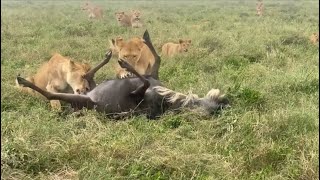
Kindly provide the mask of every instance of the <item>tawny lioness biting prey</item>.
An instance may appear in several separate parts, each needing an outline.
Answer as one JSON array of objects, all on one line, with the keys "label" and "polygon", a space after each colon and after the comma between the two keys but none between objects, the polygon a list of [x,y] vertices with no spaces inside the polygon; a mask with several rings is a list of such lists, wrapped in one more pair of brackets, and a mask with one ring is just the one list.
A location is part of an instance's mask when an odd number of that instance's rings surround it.
[{"label": "tawny lioness biting prey", "polygon": [[[112,53],[106,54],[106,60],[102,63],[92,69],[89,64],[76,62],[68,58],[63,56],[58,53],[55,53],[48,62],[44,63],[38,70],[36,74],[27,78],[27,80],[42,89],[50,92],[63,93],[85,94],[95,87],[96,85],[93,79],[95,73],[103,66],[104,66],[111,57]],[[52,108],[58,110],[61,108],[60,101],[54,100],[50,101]],[[22,90],[32,94],[36,95],[33,90],[25,87],[22,87],[16,84]]]},{"label": "tawny lioness biting prey", "polygon": [[[139,74],[144,75],[150,75],[155,62],[155,58],[147,45],[146,46],[143,39],[138,37],[130,39],[129,41],[125,41],[122,37],[117,37],[116,39],[112,39],[111,42],[111,49],[117,54],[119,59],[123,59],[129,63]],[[117,65],[116,69],[116,73],[118,78],[125,78],[131,75],[130,74],[124,69]]]}]

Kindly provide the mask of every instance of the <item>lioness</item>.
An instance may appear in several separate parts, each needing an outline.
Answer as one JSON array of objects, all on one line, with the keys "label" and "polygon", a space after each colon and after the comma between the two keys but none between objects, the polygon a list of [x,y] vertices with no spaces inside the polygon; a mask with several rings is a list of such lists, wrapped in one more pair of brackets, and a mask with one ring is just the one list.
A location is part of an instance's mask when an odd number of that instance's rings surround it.
[{"label": "lioness", "polygon": [[313,33],[310,37],[311,44],[312,42],[315,46],[319,41],[319,32],[317,33]]},{"label": "lioness", "polygon": [[[86,94],[90,89],[89,82],[84,78],[85,74],[92,68],[88,64],[75,62],[57,53],[55,53],[48,62],[44,63],[39,69],[35,75],[27,78],[27,80],[31,82],[42,89],[51,92],[67,93],[82,94]],[[61,109],[60,101],[55,100],[50,101],[52,109]],[[17,83],[17,86],[23,90],[33,94],[35,92],[28,88],[20,87]]]},{"label": "lioness", "polygon": [[179,44],[173,43],[170,42],[163,45],[162,48],[162,55],[169,57],[171,57],[175,55],[176,54],[184,52],[188,52],[189,47],[191,44],[191,40],[189,39],[190,40],[185,40],[179,39]]},{"label": "lioness", "polygon": [[141,12],[138,10],[132,10],[131,20],[131,24],[132,28],[141,28],[142,26],[141,16]]},{"label": "lioness", "polygon": [[264,5],[262,1],[263,0],[259,0],[261,1],[257,2],[256,7],[257,14],[258,16],[262,16],[263,15]]},{"label": "lioness", "polygon": [[124,13],[126,12],[121,11],[123,12],[116,12],[115,14],[117,22],[118,20],[118,25],[122,26],[131,27],[131,16],[126,14]]},{"label": "lioness", "polygon": [[102,18],[103,16],[103,11],[101,7],[91,4],[93,3],[87,2],[86,2],[82,8],[82,10],[84,10],[88,12],[88,16],[90,19],[93,18]]},{"label": "lioness", "polygon": [[[119,59],[123,59],[129,63],[139,74],[144,75],[150,75],[152,71],[153,66],[155,62],[155,58],[152,53],[148,46],[145,44],[143,39],[141,38],[134,38],[130,39],[127,43],[122,37],[117,37],[116,39],[112,39],[111,41],[112,45],[111,49],[112,49],[114,53],[118,54]],[[122,68],[117,64],[116,67],[116,74],[118,78],[125,78],[131,75],[126,70]]]}]

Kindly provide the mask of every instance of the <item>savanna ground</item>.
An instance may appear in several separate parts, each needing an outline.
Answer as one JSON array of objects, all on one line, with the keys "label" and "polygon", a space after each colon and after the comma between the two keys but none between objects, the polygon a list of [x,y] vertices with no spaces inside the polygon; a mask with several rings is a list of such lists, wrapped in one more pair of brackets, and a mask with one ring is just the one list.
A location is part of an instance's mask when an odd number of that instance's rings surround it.
[{"label": "savanna ground", "polygon": [[[314,32],[319,31],[319,4],[318,0],[306,1],[265,1],[265,16],[260,18],[255,15],[255,1],[236,0],[207,2],[179,1],[96,1],[104,10],[104,20],[88,20],[87,15],[79,9],[83,1],[56,2],[52,1],[1,1],[1,175],[1,179],[179,179],[296,179],[307,180],[319,178],[319,122],[318,118],[319,98],[319,48],[309,43],[308,38]],[[121,121],[111,120],[94,111],[83,111],[84,116],[78,117],[71,113],[59,113],[51,111],[48,101],[22,93],[14,87],[14,79],[19,73],[24,77],[36,71],[40,64],[48,60],[54,51],[79,61],[83,61],[95,64],[101,61],[109,45],[109,39],[120,35],[126,38],[142,35],[145,29],[136,30],[118,27],[113,14],[118,10],[129,10],[135,8],[140,9],[154,45],[159,49],[166,41],[176,41],[180,38],[191,38],[193,44],[188,53],[171,59],[162,58],[160,78],[167,87],[185,93],[189,91],[203,96],[212,88],[219,88],[231,99],[231,107],[218,116],[204,117],[189,111],[179,114],[167,113],[156,121],[148,121],[145,116],[134,117]],[[113,65],[117,62],[113,58],[110,63],[101,69],[95,77],[98,84],[105,79],[115,77]]]}]

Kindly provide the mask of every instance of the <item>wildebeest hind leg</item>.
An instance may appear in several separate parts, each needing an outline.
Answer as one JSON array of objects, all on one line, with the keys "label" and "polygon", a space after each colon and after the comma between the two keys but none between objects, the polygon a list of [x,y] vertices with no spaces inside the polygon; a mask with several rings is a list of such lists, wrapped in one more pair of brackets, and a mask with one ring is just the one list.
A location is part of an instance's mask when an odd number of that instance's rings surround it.
[{"label": "wildebeest hind leg", "polygon": [[139,95],[144,96],[144,95],[146,91],[149,87],[150,86],[150,82],[144,77],[139,74],[132,66],[125,61],[121,59],[119,60],[118,61],[118,62],[121,67],[126,69],[127,71],[132,73],[138,77],[143,83],[143,85],[139,86],[137,89],[130,93],[133,95]]},{"label": "wildebeest hind leg", "polygon": [[61,93],[52,93],[44,90],[38,87],[37,86],[21,77],[18,76],[17,79],[18,84],[28,87],[36,91],[44,96],[49,100],[59,100],[67,102],[73,105],[74,107],[75,105],[79,108],[86,107],[93,107],[94,103],[88,96],[82,95],[73,94]]}]

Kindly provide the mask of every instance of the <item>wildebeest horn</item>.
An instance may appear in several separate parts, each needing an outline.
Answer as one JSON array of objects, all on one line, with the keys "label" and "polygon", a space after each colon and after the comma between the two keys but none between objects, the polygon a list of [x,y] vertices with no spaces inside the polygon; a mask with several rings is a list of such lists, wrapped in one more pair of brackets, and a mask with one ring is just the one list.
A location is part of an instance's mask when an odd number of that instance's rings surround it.
[{"label": "wildebeest horn", "polygon": [[146,45],[148,46],[155,58],[155,64],[153,66],[151,74],[152,77],[158,80],[159,78],[159,71],[161,60],[160,56],[157,53],[152,43],[149,35],[148,30],[146,30],[143,35],[143,39],[144,39]]},{"label": "wildebeest horn", "polygon": [[112,56],[112,52],[110,49],[105,55],[105,59],[99,64],[95,67],[86,73],[85,77],[90,78],[92,78],[97,71],[106,64],[108,63]]}]

